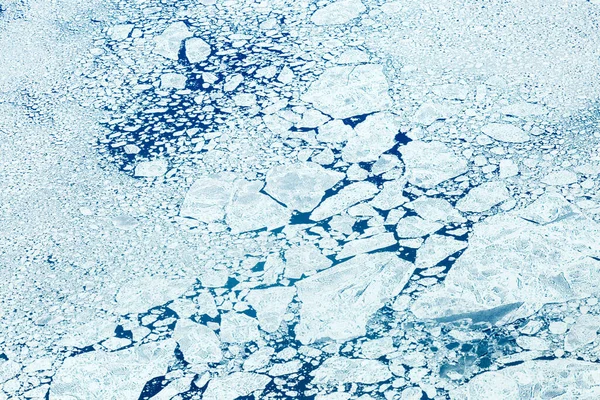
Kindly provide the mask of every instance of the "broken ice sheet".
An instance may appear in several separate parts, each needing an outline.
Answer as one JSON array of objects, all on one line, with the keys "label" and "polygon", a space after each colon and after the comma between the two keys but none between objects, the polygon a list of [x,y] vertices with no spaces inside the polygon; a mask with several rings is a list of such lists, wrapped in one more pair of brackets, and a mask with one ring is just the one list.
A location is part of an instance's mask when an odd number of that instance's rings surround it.
[{"label": "broken ice sheet", "polygon": [[316,340],[327,338],[337,340],[350,339],[365,334],[365,326],[369,317],[389,299],[399,293],[408,280],[414,269],[414,265],[399,258],[395,253],[387,252],[359,255],[333,267],[297,282],[298,297],[302,304],[299,323],[296,328],[296,337],[303,343],[310,343]]},{"label": "broken ice sheet", "polygon": [[450,399],[455,400],[473,400],[487,398],[502,400],[521,399],[526,392],[527,398],[594,399],[600,395],[599,367],[597,363],[562,359],[550,360],[552,361],[541,360],[529,361],[497,371],[491,371],[478,375],[469,382],[450,392]]},{"label": "broken ice sheet", "polygon": [[337,25],[346,23],[357,17],[367,9],[360,0],[337,0],[318,10],[311,16],[311,21],[317,25]]},{"label": "broken ice sheet", "polygon": [[171,340],[159,341],[161,342],[150,343],[115,352],[93,351],[66,359],[53,378],[50,394],[50,398],[54,400],[63,400],[80,398],[83,393],[90,398],[106,399],[115,398],[123,399],[138,398],[148,380],[165,374],[169,365],[174,359],[175,341]]},{"label": "broken ice sheet", "polygon": [[427,189],[430,189],[447,180],[463,174],[468,170],[467,165],[467,161],[463,158],[455,154],[449,147],[442,143],[437,141],[428,142],[418,141],[412,141],[404,146],[400,146],[399,150],[406,167],[406,177],[411,184]]},{"label": "broken ice sheet", "polygon": [[303,212],[310,212],[319,204],[326,191],[331,188],[343,178],[344,174],[339,172],[326,169],[317,164],[310,162],[291,164],[274,167],[267,173],[265,191],[266,192],[284,204],[289,208]]},{"label": "broken ice sheet", "polygon": [[391,105],[391,99],[387,93],[388,89],[388,82],[381,65],[375,64],[364,64],[356,66],[337,66],[326,70],[309,88],[302,96],[303,100],[313,104],[315,108],[332,117],[342,119],[354,116],[385,110]]},{"label": "broken ice sheet", "polygon": [[391,148],[396,144],[395,136],[399,133],[400,121],[392,114],[388,112],[382,112],[369,115],[366,119],[354,128],[356,135],[349,139],[342,151],[342,159],[348,163],[369,162],[377,160],[379,156]]},{"label": "broken ice sheet", "polygon": [[475,225],[466,250],[453,265],[442,286],[425,293],[414,303],[412,310],[420,318],[436,318],[460,315],[514,305],[524,304],[509,319],[530,315],[543,304],[550,302],[560,302],[597,294],[600,290],[598,273],[600,266],[600,247],[595,239],[600,231],[597,223],[578,213],[568,213],[562,217],[544,225],[528,221],[517,216],[517,211],[501,215],[497,215]]},{"label": "broken ice sheet", "polygon": [[202,397],[204,400],[235,400],[241,397],[248,396],[254,392],[263,390],[271,380],[271,378],[263,374],[252,373],[248,372],[235,372],[228,375],[214,378],[209,381],[208,386]]}]

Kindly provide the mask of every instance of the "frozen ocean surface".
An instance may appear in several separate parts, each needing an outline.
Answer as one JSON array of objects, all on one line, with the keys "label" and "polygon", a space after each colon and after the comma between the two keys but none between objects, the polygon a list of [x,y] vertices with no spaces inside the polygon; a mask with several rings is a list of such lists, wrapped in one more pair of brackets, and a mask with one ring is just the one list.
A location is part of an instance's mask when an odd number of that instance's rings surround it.
[{"label": "frozen ocean surface", "polygon": [[0,399],[88,400],[289,399],[333,400],[600,399],[600,0],[318,0],[0,0]]}]

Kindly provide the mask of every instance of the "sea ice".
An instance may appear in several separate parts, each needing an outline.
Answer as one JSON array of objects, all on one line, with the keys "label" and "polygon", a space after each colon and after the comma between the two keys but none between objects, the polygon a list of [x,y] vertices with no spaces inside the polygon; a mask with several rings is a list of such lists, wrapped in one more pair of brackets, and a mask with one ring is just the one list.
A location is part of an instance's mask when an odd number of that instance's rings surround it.
[{"label": "sea ice", "polygon": [[277,166],[273,168],[267,173],[265,191],[279,201],[284,204],[289,208],[303,212],[310,212],[319,204],[326,190],[330,189],[341,180],[345,177],[343,173],[326,169],[315,163],[309,162],[300,163]]},{"label": "sea ice", "polygon": [[302,100],[313,104],[315,108],[335,118],[343,119],[358,115],[386,110],[391,104],[391,99],[387,93],[388,89],[388,83],[381,64],[364,64],[356,66],[338,66],[327,69],[309,88],[302,96]]},{"label": "sea ice", "polygon": [[467,162],[464,158],[455,155],[453,151],[444,144],[436,141],[429,142],[417,141],[413,141],[399,148],[403,160],[406,166],[406,175],[409,182],[413,185],[428,189],[432,188],[447,180],[463,174],[468,171]]}]

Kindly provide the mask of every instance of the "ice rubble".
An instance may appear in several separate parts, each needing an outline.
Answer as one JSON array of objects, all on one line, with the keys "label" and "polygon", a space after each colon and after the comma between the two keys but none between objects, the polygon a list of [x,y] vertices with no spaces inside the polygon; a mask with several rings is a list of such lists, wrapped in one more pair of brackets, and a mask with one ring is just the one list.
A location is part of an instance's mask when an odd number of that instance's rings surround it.
[{"label": "ice rubble", "polygon": [[101,398],[105,399],[114,398],[125,399],[138,398],[148,380],[163,375],[167,372],[167,368],[174,360],[175,340],[166,340],[158,342],[145,344],[128,349],[112,352],[94,351],[66,359],[53,378],[49,396],[51,400],[69,400],[80,397],[84,394],[88,398]]},{"label": "ice rubble", "polygon": [[450,391],[450,399],[455,400],[473,400],[485,398],[491,398],[501,400],[508,400],[524,398],[594,399],[600,397],[600,370],[597,363],[562,359],[548,361],[530,361],[498,371],[491,371],[480,374],[461,387]]},{"label": "ice rubble", "polygon": [[406,166],[406,175],[409,182],[413,185],[428,189],[432,188],[447,180],[463,174],[468,170],[467,165],[467,161],[463,158],[454,154],[454,152],[443,143],[436,141],[429,142],[417,141],[413,141],[399,148],[403,160]]},{"label": "ice rubble", "polygon": [[[543,304],[551,302],[560,302],[598,294],[600,245],[594,239],[600,232],[600,226],[592,220],[565,207],[553,196],[546,207],[541,202],[524,211],[529,220],[521,218],[518,212],[496,215],[474,226],[473,233],[469,240],[469,246],[450,270],[443,285],[425,293],[415,302],[411,309],[420,318],[437,318],[483,311],[503,306],[524,304],[513,317],[529,315]],[[540,221],[540,224],[528,221]]]},{"label": "ice rubble", "polygon": [[337,25],[346,23],[357,17],[367,9],[360,0],[337,0],[318,10],[311,16],[311,21],[317,25]]},{"label": "ice rubble", "polygon": [[378,310],[387,300],[399,293],[408,280],[414,269],[414,265],[399,258],[395,253],[381,252],[370,254],[363,254],[295,283],[298,290],[298,298],[301,303],[300,320],[296,328],[296,337],[303,343],[310,343],[320,339],[329,338],[335,340],[345,340],[364,335],[366,323],[371,314]]},{"label": "ice rubble", "polygon": [[269,194],[289,208],[302,212],[310,212],[319,204],[326,191],[330,189],[344,177],[342,173],[326,169],[315,163],[308,162],[277,166],[269,170],[266,177],[266,181],[265,192]]},{"label": "ice rubble", "polygon": [[389,108],[391,104],[391,99],[387,93],[388,89],[388,82],[381,65],[375,64],[365,64],[356,66],[338,66],[326,69],[302,96],[302,100],[313,104],[315,108],[335,118],[343,119],[358,115],[366,114],[378,111],[383,111]]}]

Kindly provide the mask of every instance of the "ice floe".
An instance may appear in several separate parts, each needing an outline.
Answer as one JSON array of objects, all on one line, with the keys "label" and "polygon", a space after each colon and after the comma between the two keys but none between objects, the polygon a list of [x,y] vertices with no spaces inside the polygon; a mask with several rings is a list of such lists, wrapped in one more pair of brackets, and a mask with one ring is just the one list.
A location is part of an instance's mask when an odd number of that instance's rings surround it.
[{"label": "ice floe", "polygon": [[389,299],[399,293],[408,280],[414,269],[414,265],[399,258],[395,253],[379,252],[379,253],[359,255],[338,265],[297,282],[298,297],[302,304],[299,323],[296,328],[296,336],[302,343],[308,343],[325,338],[330,338],[335,340],[350,339],[364,334],[367,319]]},{"label": "ice floe", "polygon": [[311,15],[311,21],[317,25],[335,25],[344,24],[359,16],[359,15],[367,10],[360,0],[337,0],[320,9]]},{"label": "ice floe", "polygon": [[65,400],[79,398],[83,395],[93,398],[138,398],[148,380],[163,375],[167,372],[167,368],[174,360],[175,340],[166,340],[159,342],[146,344],[115,352],[95,351],[72,357],[66,359],[53,378],[49,396],[53,400]]},{"label": "ice floe", "polygon": [[345,177],[342,173],[324,168],[315,163],[306,162],[302,163],[284,165],[273,168],[267,173],[265,191],[279,201],[284,204],[289,208],[302,212],[310,212],[319,204],[326,191],[330,189]]},{"label": "ice floe", "polygon": [[428,189],[434,187],[447,180],[463,174],[468,170],[467,165],[467,161],[463,158],[455,154],[451,149],[441,142],[434,141],[430,142],[413,141],[399,148],[403,160],[406,166],[406,177],[411,184]]},{"label": "ice floe", "polygon": [[496,140],[501,142],[516,143],[523,143],[529,141],[529,135],[520,128],[516,126],[511,124],[497,123],[493,123],[486,125],[482,128],[482,132],[492,138]]},{"label": "ice floe", "polygon": [[315,108],[333,117],[342,119],[354,116],[388,109],[391,104],[391,99],[387,93],[388,83],[382,66],[377,64],[364,64],[356,66],[336,66],[324,71],[302,96],[303,100],[313,104]]}]

